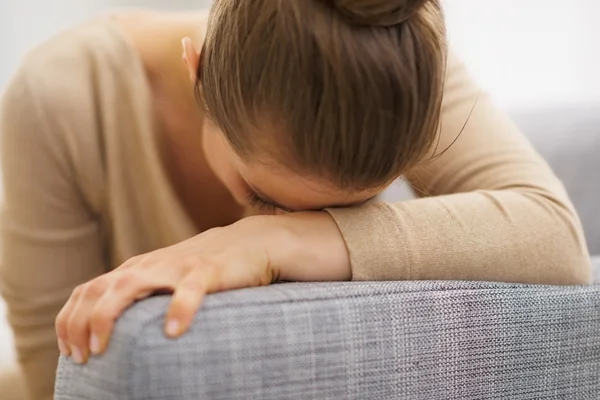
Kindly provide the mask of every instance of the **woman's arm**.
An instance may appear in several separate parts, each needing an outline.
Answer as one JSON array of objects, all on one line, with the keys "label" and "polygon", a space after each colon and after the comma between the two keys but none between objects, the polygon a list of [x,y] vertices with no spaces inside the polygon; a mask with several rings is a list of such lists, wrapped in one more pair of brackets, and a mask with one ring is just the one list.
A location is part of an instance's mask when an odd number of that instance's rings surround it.
[{"label": "woman's arm", "polygon": [[489,97],[482,93],[460,61],[452,55],[449,60],[442,114],[440,139],[436,154],[448,150],[433,161],[428,162],[408,177],[411,185],[422,198],[402,203],[371,205],[357,209],[329,210],[339,226],[349,251],[354,280],[451,279],[482,280],[556,284],[583,284],[590,281],[590,267],[588,253],[580,221],[561,183],[548,166],[508,118],[494,107]]},{"label": "woman's arm", "polygon": [[31,398],[52,400],[58,353],[54,324],[56,316],[75,286],[104,272],[98,223],[92,217],[75,182],[75,173],[56,126],[64,123],[71,111],[60,110],[58,105],[63,97],[59,90],[50,90],[64,83],[44,70],[48,66],[32,64],[30,69],[26,64],[12,81],[4,94],[0,108],[0,156],[4,190],[2,225],[2,261],[0,265],[0,290],[8,305],[8,319],[14,330],[18,357],[23,369]]}]

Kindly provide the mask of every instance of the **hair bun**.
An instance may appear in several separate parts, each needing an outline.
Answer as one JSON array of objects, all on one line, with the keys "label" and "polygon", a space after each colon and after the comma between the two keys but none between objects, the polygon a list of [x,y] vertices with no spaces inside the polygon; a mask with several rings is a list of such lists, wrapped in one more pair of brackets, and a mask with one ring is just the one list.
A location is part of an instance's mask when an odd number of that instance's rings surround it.
[{"label": "hair bun", "polygon": [[330,0],[334,7],[348,19],[355,24],[375,26],[391,26],[399,24],[406,21],[418,12],[429,0]]}]

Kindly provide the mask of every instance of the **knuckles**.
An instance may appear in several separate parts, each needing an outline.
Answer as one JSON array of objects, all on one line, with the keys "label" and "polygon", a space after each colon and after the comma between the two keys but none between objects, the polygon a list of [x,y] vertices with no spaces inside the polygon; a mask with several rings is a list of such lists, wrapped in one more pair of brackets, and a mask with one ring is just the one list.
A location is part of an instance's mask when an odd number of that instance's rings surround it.
[{"label": "knuckles", "polygon": [[118,275],[115,279],[112,285],[114,290],[118,292],[135,284],[140,282],[140,280],[144,277],[140,274],[135,272],[136,271],[127,270]]},{"label": "knuckles", "polygon": [[76,286],[73,290],[71,296],[72,299],[74,299],[78,298],[85,293],[85,291],[86,283]]},{"label": "knuckles", "polygon": [[82,295],[89,298],[98,298],[102,296],[106,291],[108,283],[104,277],[102,277],[93,280],[84,285],[84,289],[83,290]]}]

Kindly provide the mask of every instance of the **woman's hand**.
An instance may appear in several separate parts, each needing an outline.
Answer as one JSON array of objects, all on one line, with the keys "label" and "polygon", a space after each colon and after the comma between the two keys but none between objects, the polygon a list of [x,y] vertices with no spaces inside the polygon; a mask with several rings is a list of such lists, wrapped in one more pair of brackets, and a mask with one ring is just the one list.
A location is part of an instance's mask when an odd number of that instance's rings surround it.
[{"label": "woman's hand", "polygon": [[343,280],[350,279],[349,261],[344,242],[332,218],[325,212],[317,212],[274,216],[257,216],[247,218],[227,227],[212,229],[175,245],[133,258],[114,270],[77,287],[56,319],[56,327],[61,354],[72,355],[75,362],[84,363],[90,354],[101,354],[106,348],[115,322],[122,312],[133,303],[157,292],[174,293],[166,318],[165,329],[167,336],[177,337],[186,331],[207,293],[269,284],[277,280]]}]

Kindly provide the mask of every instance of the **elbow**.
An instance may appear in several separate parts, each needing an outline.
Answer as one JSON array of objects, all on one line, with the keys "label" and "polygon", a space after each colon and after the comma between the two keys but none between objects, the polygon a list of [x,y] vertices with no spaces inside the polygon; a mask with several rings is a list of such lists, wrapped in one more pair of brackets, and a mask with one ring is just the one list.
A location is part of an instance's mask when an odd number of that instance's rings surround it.
[{"label": "elbow", "polygon": [[564,285],[587,285],[592,284],[593,278],[592,268],[590,256],[587,247],[584,234],[577,217],[569,225],[567,229],[569,234],[571,242],[566,241],[564,245],[559,247],[556,251],[562,254],[562,265],[560,269],[561,273],[560,280]]},{"label": "elbow", "polygon": [[593,283],[591,261],[587,251],[570,249],[569,250],[566,245],[564,249],[558,249],[558,251],[564,251],[564,260],[557,277],[560,284],[565,285],[589,285]]},{"label": "elbow", "polygon": [[552,251],[549,252],[553,258],[548,265],[556,265],[556,280],[558,284],[567,285],[588,285],[592,283],[593,279],[591,260],[588,249],[584,231],[577,212],[570,206],[554,203],[555,213],[555,229],[553,233],[553,238],[549,244]]},{"label": "elbow", "polygon": [[540,250],[537,256],[541,262],[537,282],[543,284],[568,285],[590,285],[593,281],[593,275],[591,261],[583,228],[579,216],[568,199],[561,201],[547,193],[540,195],[540,193],[522,193],[527,198],[535,202],[537,206],[535,229],[530,225],[529,229],[533,229],[537,232],[533,236]]},{"label": "elbow", "polygon": [[584,231],[578,215],[574,209],[570,209],[566,214],[564,221],[561,227],[563,234],[558,236],[564,237],[564,243],[558,251],[563,253],[565,258],[564,263],[564,283],[570,285],[588,285],[592,283],[593,279],[591,260]]}]

